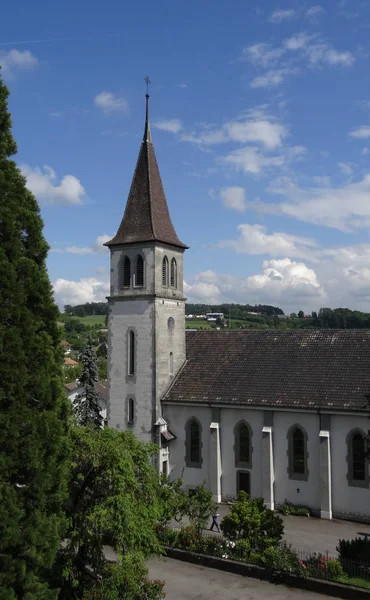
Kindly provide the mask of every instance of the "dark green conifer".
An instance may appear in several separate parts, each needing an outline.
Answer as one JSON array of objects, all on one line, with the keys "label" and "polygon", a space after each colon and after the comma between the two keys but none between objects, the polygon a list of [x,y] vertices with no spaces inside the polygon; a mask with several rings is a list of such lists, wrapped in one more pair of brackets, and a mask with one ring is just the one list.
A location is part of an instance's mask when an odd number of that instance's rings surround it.
[{"label": "dark green conifer", "polygon": [[97,358],[91,340],[89,340],[81,357],[82,369],[82,374],[79,379],[80,383],[84,390],[77,395],[74,401],[74,406],[78,421],[80,425],[85,426],[90,425],[99,429],[102,425],[103,419],[100,413],[100,400],[99,395],[95,387],[95,382],[98,381],[98,373]]},{"label": "dark green conifer", "polygon": [[62,383],[62,351],[57,323],[57,311],[45,263],[49,248],[43,236],[43,224],[36,199],[26,187],[25,179],[11,157],[17,149],[11,130],[11,119],[7,105],[9,91],[0,79],[0,503],[0,598],[8,600],[18,599],[37,600],[57,598],[57,591],[50,589],[46,581],[46,573],[53,563],[64,527],[63,502],[66,491],[66,472],[69,448],[68,420],[70,415]]}]

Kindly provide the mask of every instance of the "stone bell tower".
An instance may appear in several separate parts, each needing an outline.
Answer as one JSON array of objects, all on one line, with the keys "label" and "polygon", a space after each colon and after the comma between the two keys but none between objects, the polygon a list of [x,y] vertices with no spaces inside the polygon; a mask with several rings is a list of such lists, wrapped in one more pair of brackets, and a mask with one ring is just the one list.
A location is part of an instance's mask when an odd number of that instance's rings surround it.
[{"label": "stone bell tower", "polygon": [[120,430],[131,429],[137,438],[143,441],[158,441],[158,420],[161,416],[160,399],[186,358],[185,341],[185,299],[183,295],[183,254],[187,246],[179,240],[171,220],[151,138],[149,118],[149,93],[146,97],[146,114],[144,134],[123,218],[114,238],[106,243],[111,254],[108,336],[108,380],[109,384],[108,423],[110,427]]}]

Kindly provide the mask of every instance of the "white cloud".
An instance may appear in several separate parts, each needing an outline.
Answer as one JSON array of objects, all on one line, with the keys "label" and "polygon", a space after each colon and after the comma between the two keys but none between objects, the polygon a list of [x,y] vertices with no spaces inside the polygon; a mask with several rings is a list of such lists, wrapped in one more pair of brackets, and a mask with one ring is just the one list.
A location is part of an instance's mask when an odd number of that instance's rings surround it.
[{"label": "white cloud", "polygon": [[267,155],[258,148],[251,146],[247,146],[231,152],[222,159],[224,163],[234,166],[238,170],[256,175],[258,175],[266,169],[273,168],[280,168],[292,161],[301,159],[307,150],[303,147],[298,146],[296,147],[286,148],[283,153],[276,155]]},{"label": "white cloud", "polygon": [[224,188],[220,189],[220,194],[222,201],[223,205],[227,208],[235,210],[238,212],[242,212],[246,209],[245,196],[245,192],[244,188],[236,186]]},{"label": "white cloud", "polygon": [[287,50],[294,51],[300,50],[306,48],[310,41],[316,37],[315,34],[311,34],[311,35],[306,32],[301,32],[294,35],[284,40],[283,45]]},{"label": "white cloud", "polygon": [[106,234],[102,234],[102,235],[97,236],[92,246],[92,249],[94,252],[103,254],[109,251],[107,247],[102,244],[104,244],[113,238],[113,235]]},{"label": "white cloud", "polygon": [[366,173],[360,181],[345,183],[342,187],[308,188],[302,189],[292,180],[288,177],[280,177],[269,186],[269,192],[284,196],[284,201],[276,204],[270,203],[266,204],[260,203],[255,207],[259,212],[263,211],[272,214],[283,214],[307,222],[346,231],[354,231],[361,228],[370,228],[370,173]]},{"label": "white cloud", "polygon": [[369,152],[369,148],[365,147],[362,149],[362,155],[367,155]]},{"label": "white cloud", "polygon": [[104,301],[109,294],[109,281],[95,278],[83,278],[78,281],[73,281],[62,279],[57,279],[53,284],[55,299],[58,305],[62,308],[67,304],[75,305],[90,302],[95,302]]},{"label": "white cloud", "polygon": [[312,6],[307,10],[305,14],[307,18],[313,19],[323,15],[325,12],[324,8],[322,6],[318,5],[313,5],[315,6]]},{"label": "white cloud", "polygon": [[292,9],[277,9],[272,12],[268,20],[272,23],[279,24],[285,21],[294,19],[296,16],[296,11]]},{"label": "white cloud", "polygon": [[65,248],[65,252],[75,254],[84,255],[88,254],[92,254],[93,252],[92,248],[88,247],[66,246],[68,247]]},{"label": "white cloud", "polygon": [[257,224],[253,225],[247,224],[240,224],[238,227],[239,237],[235,240],[228,240],[219,243],[219,247],[232,247],[237,253],[254,255],[261,254],[267,254],[274,257],[282,257],[308,258],[316,260],[312,250],[318,249],[316,242],[312,239],[280,232],[275,232],[271,234],[267,234],[264,226]]},{"label": "white cloud", "polygon": [[353,65],[355,61],[354,55],[348,51],[344,51],[340,52],[330,47],[324,43],[310,44],[306,49],[306,53],[310,64],[314,66],[319,66],[323,64],[327,64],[331,66],[336,66],[349,67]]},{"label": "white cloud", "polygon": [[314,176],[313,179],[314,183],[321,187],[329,187],[331,184],[331,178],[328,176],[324,176],[326,175],[322,176]]},{"label": "white cloud", "polygon": [[42,169],[37,167],[33,168],[26,164],[20,167],[27,180],[27,186],[35,195],[39,201],[48,204],[82,204],[85,190],[79,179],[72,175],[65,175],[59,182],[53,168],[45,164]]},{"label": "white cloud", "polygon": [[104,113],[109,114],[114,112],[118,112],[127,113],[129,109],[129,105],[127,100],[122,96],[115,95],[113,92],[103,91],[97,95],[94,100],[96,106],[103,110]]},{"label": "white cloud", "polygon": [[349,135],[354,138],[359,138],[361,139],[370,137],[370,126],[362,126],[355,129],[351,131]]},{"label": "white cloud", "polygon": [[286,311],[297,310],[297,306],[301,308],[318,308],[327,302],[325,292],[320,284],[316,273],[302,262],[296,262],[286,258],[279,260],[267,260],[263,262],[261,273],[247,277],[238,277],[228,274],[217,273],[211,270],[198,273],[192,283],[186,282],[185,292],[191,302],[197,302],[215,304],[222,302],[243,302],[247,301],[252,304],[257,303],[267,303],[280,306]]},{"label": "white cloud", "polygon": [[260,108],[259,110],[249,110],[247,114],[225,123],[218,127],[208,125],[204,125],[199,133],[181,134],[180,140],[197,144],[200,146],[209,146],[229,142],[246,143],[250,142],[262,144],[265,148],[272,149],[282,145],[284,139],[288,136],[289,132],[288,128],[284,125],[278,122]]},{"label": "white cloud", "polygon": [[182,82],[181,81],[178,85],[178,87],[183,88],[181,89],[185,89],[189,87],[188,86],[186,83]]},{"label": "white cloud", "polygon": [[344,175],[348,175],[349,176],[353,174],[353,167],[351,163],[338,162],[338,166]]},{"label": "white cloud", "polygon": [[275,87],[281,84],[285,81],[288,76],[299,72],[297,68],[286,67],[279,69],[274,69],[270,70],[265,73],[254,78],[250,83],[250,87],[255,88],[270,88]]},{"label": "white cloud", "polygon": [[12,49],[6,52],[0,52],[0,64],[2,68],[2,71],[5,76],[13,76],[17,72],[23,70],[23,71],[30,70],[34,68],[39,65],[39,61],[29,50],[21,51],[16,49]]},{"label": "white cloud", "polygon": [[182,125],[180,120],[178,119],[170,119],[168,120],[164,120],[158,121],[153,124],[155,128],[173,133],[179,133],[182,129]]},{"label": "white cloud", "polygon": [[266,67],[277,61],[284,54],[285,50],[282,48],[272,48],[270,44],[264,43],[257,43],[251,46],[243,48],[243,56],[255,65],[260,66]]},{"label": "white cloud", "polygon": [[55,112],[50,112],[49,115],[50,117],[57,118],[63,117],[65,113],[63,112],[65,111],[53,111]]}]

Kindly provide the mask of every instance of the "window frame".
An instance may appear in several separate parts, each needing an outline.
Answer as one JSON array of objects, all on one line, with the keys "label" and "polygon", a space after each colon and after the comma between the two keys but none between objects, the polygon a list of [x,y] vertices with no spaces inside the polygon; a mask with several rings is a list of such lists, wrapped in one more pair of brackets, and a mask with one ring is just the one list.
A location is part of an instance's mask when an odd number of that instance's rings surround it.
[{"label": "window frame", "polygon": [[170,269],[170,287],[177,289],[177,262],[174,256],[171,260]]},{"label": "window frame", "polygon": [[[186,451],[185,462],[186,466],[192,468],[201,468],[203,463],[202,450],[203,446],[202,437],[202,427],[199,420],[195,417],[191,417],[186,423],[185,428],[185,447]],[[192,446],[191,431],[192,425],[197,425],[199,434],[198,449],[198,454],[199,452],[198,460],[192,460],[192,451],[191,444]]]},{"label": "window frame", "polygon": [[[138,254],[135,259],[135,276],[134,287],[136,288],[140,288],[144,287],[145,283],[145,262],[143,256],[140,254]],[[138,283],[138,264],[140,260],[142,264],[142,283]]]},{"label": "window frame", "polygon": [[[241,418],[234,427],[234,447],[235,467],[243,469],[248,469],[252,468],[252,462],[253,450],[252,443],[253,431],[249,423],[245,420]],[[246,428],[248,432],[248,461],[241,460],[240,452],[241,446],[240,431],[242,427]]]},{"label": "window frame", "polygon": [[[367,450],[367,436],[365,432],[359,428],[353,428],[348,434],[346,439],[347,449],[347,454],[346,458],[347,464],[347,478],[348,484],[350,487],[369,488],[369,460],[366,456]],[[355,436],[359,435],[362,437],[364,446],[364,479],[354,479],[354,462],[353,441]]]},{"label": "window frame", "polygon": [[[122,288],[127,289],[131,288],[131,261],[130,259],[127,255],[123,257],[122,268]],[[127,273],[126,266],[128,263],[128,284],[126,281],[126,277]]]},{"label": "window frame", "polygon": [[[288,446],[288,467],[287,471],[290,479],[300,481],[307,481],[309,474],[308,463],[308,459],[309,455],[307,441],[308,443],[308,436],[306,431],[304,427],[298,424],[295,424],[290,427],[287,434]],[[294,470],[296,459],[294,453],[294,434],[296,430],[299,430],[303,437],[303,472],[301,473]]]},{"label": "window frame", "polygon": [[136,367],[136,336],[134,330],[130,329],[128,332],[128,342],[127,347],[128,345],[127,362],[127,371],[129,376],[132,377],[135,375]]},{"label": "window frame", "polygon": [[167,255],[165,255],[162,260],[162,286],[168,288],[169,286],[169,263]]},{"label": "window frame", "polygon": [[134,398],[130,396],[127,401],[127,422],[129,425],[133,425],[135,420],[135,403]]}]

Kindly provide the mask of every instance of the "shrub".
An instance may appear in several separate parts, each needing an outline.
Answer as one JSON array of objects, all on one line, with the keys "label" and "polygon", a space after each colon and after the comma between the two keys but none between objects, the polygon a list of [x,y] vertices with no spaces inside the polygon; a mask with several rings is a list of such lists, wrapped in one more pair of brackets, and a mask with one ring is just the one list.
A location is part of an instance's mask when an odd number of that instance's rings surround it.
[{"label": "shrub", "polygon": [[366,579],[370,580],[370,539],[366,538],[356,538],[352,540],[339,540],[339,543],[337,547],[340,562],[346,574],[350,576],[357,576],[366,577]]},{"label": "shrub", "polygon": [[281,511],[284,515],[305,516],[311,516],[311,512],[309,508],[303,505],[295,505],[285,501],[285,502],[281,507]]},{"label": "shrub", "polygon": [[291,547],[284,542],[277,547],[271,547],[266,549],[260,557],[260,564],[275,570],[290,573],[294,573],[301,576],[307,576],[307,569],[305,563],[299,559],[297,553],[293,551]]},{"label": "shrub", "polygon": [[225,516],[221,523],[221,529],[223,533],[228,540],[235,541],[248,539],[252,550],[258,552],[262,552],[267,548],[271,546],[276,546],[282,538],[284,527],[282,519],[265,506],[263,498],[256,498],[250,499],[248,495],[244,492],[240,492],[238,496],[238,500],[232,504],[229,514]]}]

